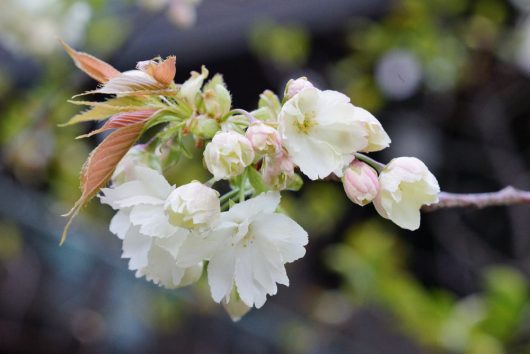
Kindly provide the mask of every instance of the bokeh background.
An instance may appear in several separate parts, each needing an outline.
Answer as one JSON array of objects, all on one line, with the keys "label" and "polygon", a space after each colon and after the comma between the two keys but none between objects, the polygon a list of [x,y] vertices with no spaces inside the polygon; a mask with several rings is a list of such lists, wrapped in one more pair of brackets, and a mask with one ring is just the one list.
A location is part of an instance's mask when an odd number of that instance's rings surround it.
[{"label": "bokeh background", "polygon": [[[530,189],[530,0],[203,0],[194,12],[176,13],[168,0],[0,0],[0,353],[443,353],[504,354],[530,353],[530,206],[496,207],[483,210],[441,210],[424,216],[420,231],[408,232],[377,216],[372,207],[359,208],[348,201],[340,184],[307,183],[299,193],[286,194],[281,205],[311,234],[306,257],[287,267],[292,286],[283,288],[258,311],[254,310],[236,324],[212,301],[204,281],[195,287],[168,291],[136,278],[120,255],[120,241],[107,230],[112,211],[94,200],[78,218],[65,245],[58,247],[59,236],[65,221],[61,216],[79,196],[78,181],[80,166],[98,140],[73,140],[93,125],[57,128],[80,108],[66,102],[74,94],[94,88],[96,83],[77,70],[58,44],[59,36],[76,48],[97,55],[121,70],[132,69],[137,61],[172,54],[177,55],[177,83],[202,66],[223,74],[237,107],[255,109],[259,93],[268,88],[281,94],[287,79],[305,76],[320,87],[346,92],[355,104],[371,110],[381,121],[393,140],[392,147],[375,156],[383,162],[397,156],[416,156],[424,160],[438,178],[443,190],[454,192],[478,192],[495,190],[507,185]],[[181,164],[168,176],[173,183],[186,183],[192,178],[205,178],[200,162]]]}]

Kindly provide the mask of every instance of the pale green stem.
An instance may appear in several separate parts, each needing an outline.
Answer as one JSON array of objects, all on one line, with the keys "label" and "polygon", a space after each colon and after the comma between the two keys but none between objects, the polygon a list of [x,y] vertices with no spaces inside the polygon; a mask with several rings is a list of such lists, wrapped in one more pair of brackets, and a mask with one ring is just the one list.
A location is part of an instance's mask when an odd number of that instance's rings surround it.
[{"label": "pale green stem", "polygon": [[249,119],[250,123],[257,121],[258,119],[255,118],[252,114],[245,110],[241,109],[234,109],[228,113],[231,115],[234,113],[238,113],[243,115]]},{"label": "pale green stem", "polygon": [[222,204],[226,202],[231,198],[234,197],[240,193],[239,187],[228,192],[222,196],[220,198],[220,203]]},{"label": "pale green stem", "polygon": [[215,182],[218,181],[214,178],[216,177],[212,177],[212,178],[205,182],[204,185],[209,186],[207,187],[212,187]]},{"label": "pale green stem", "polygon": [[247,181],[247,177],[248,173],[246,168],[242,175],[240,187],[239,198],[239,202],[243,202],[245,199],[245,185]]},{"label": "pale green stem", "polygon": [[379,173],[387,166],[361,153],[355,153],[355,158],[366,163],[372,167]]}]

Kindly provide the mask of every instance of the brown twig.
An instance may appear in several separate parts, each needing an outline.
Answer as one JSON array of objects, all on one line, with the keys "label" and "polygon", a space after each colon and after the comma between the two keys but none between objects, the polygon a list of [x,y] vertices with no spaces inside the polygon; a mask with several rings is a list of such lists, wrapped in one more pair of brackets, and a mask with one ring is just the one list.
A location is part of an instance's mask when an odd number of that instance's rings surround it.
[{"label": "brown twig", "polygon": [[439,201],[437,203],[422,207],[422,211],[428,212],[446,208],[455,208],[462,207],[481,208],[493,206],[500,206],[520,204],[530,204],[530,191],[519,190],[513,187],[509,186],[496,192],[469,194],[464,194],[441,192],[439,195]]}]

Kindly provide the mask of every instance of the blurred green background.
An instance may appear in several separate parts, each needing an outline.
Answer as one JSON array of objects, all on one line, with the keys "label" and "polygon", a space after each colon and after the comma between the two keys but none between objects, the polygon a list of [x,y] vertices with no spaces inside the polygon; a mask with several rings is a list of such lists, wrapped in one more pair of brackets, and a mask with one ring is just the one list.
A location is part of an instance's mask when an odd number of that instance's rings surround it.
[{"label": "blurred green background", "polygon": [[[311,234],[306,257],[287,267],[292,284],[237,323],[232,323],[221,307],[212,302],[205,281],[194,287],[168,291],[136,278],[120,255],[120,241],[107,230],[112,211],[93,200],[77,221],[65,245],[59,248],[59,235],[65,220],[60,217],[79,196],[78,178],[81,165],[98,138],[81,141],[73,138],[95,126],[56,127],[80,109],[66,101],[74,94],[95,88],[96,83],[77,71],[56,40],[62,38],[75,48],[97,55],[121,70],[132,69],[137,61],[172,54],[177,55],[177,83],[205,63],[211,73],[222,72],[237,106],[250,111],[256,107],[259,93],[268,88],[281,94],[288,79],[305,75],[318,86],[346,92],[355,104],[372,111],[381,121],[393,140],[391,147],[375,156],[385,162],[396,156],[416,156],[425,161],[438,178],[443,191],[476,192],[495,190],[508,185],[530,190],[530,0],[325,0],[203,0],[197,8],[197,22],[186,29],[169,12],[170,0],[2,0],[0,10],[0,353],[19,353],[453,353],[494,354],[530,353],[530,206],[499,207],[482,210],[445,210],[423,216],[421,230],[409,233],[378,217],[371,206],[360,208],[347,201],[340,184],[308,182],[299,193],[285,194],[281,205]],[[178,184],[207,177],[199,159],[174,166],[167,178]]]}]

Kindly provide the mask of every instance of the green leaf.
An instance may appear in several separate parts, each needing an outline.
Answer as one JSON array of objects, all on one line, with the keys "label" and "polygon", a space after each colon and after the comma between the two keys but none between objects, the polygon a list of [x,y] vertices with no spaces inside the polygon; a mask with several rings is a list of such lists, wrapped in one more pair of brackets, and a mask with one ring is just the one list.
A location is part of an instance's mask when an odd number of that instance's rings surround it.
[{"label": "green leaf", "polygon": [[165,110],[159,113],[148,122],[145,127],[145,131],[155,126],[160,124],[178,121],[180,121],[180,118],[174,113],[170,111]]},{"label": "green leaf", "polygon": [[264,183],[262,175],[253,167],[248,168],[248,178],[250,183],[254,189],[256,193],[256,194],[260,194],[269,190],[271,189]]}]

